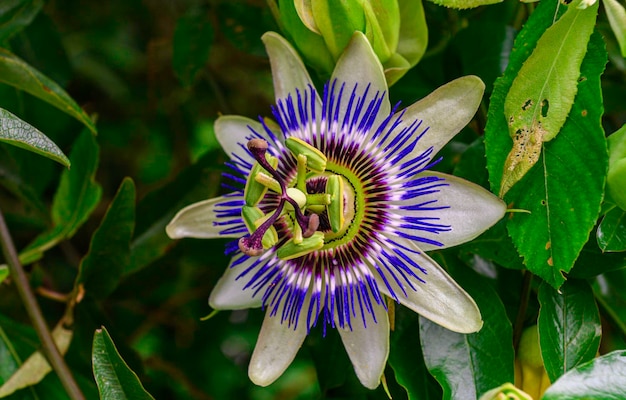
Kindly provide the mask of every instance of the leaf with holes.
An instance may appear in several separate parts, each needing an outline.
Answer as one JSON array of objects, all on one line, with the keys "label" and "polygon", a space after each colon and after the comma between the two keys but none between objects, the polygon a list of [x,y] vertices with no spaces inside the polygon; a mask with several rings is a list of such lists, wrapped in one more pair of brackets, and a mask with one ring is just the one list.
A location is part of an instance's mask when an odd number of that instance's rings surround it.
[{"label": "leaf with holes", "polygon": [[[571,110],[558,136],[553,140],[544,144],[537,164],[504,197],[505,201],[513,207],[531,212],[514,214],[507,220],[507,229],[518,252],[523,258],[527,268],[557,288],[564,282],[563,272],[569,272],[588,238],[597,220],[603,196],[608,160],[605,135],[600,122],[603,111],[600,77],[606,62],[606,52],[600,34],[593,34],[585,57],[581,66],[581,75],[577,94]],[[492,190],[499,190],[506,155],[511,147],[511,138],[500,133],[508,128],[503,112],[506,94],[528,51],[539,38],[540,33],[550,25],[557,5],[551,2],[541,2],[526,24],[511,53],[509,66],[503,77],[496,82],[491,100],[485,136],[487,162]]]},{"label": "leaf with holes", "polygon": [[584,9],[578,9],[577,2],[565,7],[568,9],[561,18],[546,30],[538,41],[534,50],[517,73],[505,100],[504,110],[509,126],[509,133],[513,140],[513,146],[505,162],[503,176],[499,192],[501,197],[535,165],[539,159],[543,143],[552,140],[560,131],[569,113],[576,94],[581,65],[587,49],[587,45],[595,24],[598,7],[598,2]]}]

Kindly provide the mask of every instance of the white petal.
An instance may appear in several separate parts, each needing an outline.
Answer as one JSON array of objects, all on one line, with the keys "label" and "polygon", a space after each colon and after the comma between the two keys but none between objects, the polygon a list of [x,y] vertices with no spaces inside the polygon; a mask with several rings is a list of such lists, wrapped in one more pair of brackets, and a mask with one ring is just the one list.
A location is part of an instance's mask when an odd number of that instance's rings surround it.
[{"label": "white petal", "polygon": [[274,32],[268,32],[261,36],[270,59],[276,102],[280,99],[285,99],[291,94],[293,98],[297,97],[296,93],[297,89],[301,93],[308,90],[309,86],[314,87],[312,80],[298,54],[288,42],[281,36]]},{"label": "white petal", "polygon": [[396,128],[398,133],[418,119],[424,120],[423,126],[429,126],[429,130],[419,141],[413,154],[419,154],[432,146],[435,154],[455,135],[471,121],[481,102],[485,86],[481,79],[475,76],[464,76],[442,86],[421,100],[406,108],[400,125]]},{"label": "white petal", "polygon": [[[235,160],[242,159],[253,165],[254,160],[247,149],[247,142],[255,136],[251,129],[260,135],[260,137],[266,140],[272,148],[279,146],[276,141],[267,134],[261,123],[246,117],[238,116],[221,116],[215,122],[214,126],[216,137],[218,141],[231,160]],[[281,133],[273,132],[279,142],[283,140]]]},{"label": "white petal", "polygon": [[376,323],[370,319],[366,327],[364,327],[360,320],[355,319],[352,324],[354,330],[350,330],[347,326],[341,329],[337,324],[337,328],[349,357],[355,370],[357,376],[362,384],[369,389],[374,389],[379,385],[385,366],[389,352],[389,323],[387,311],[383,306],[373,303],[374,311],[376,315]]},{"label": "white petal", "polygon": [[166,227],[166,232],[169,237],[173,239],[177,239],[186,237],[197,238],[217,238],[238,237],[242,236],[242,232],[236,233],[222,233],[226,228],[241,227],[245,227],[241,221],[232,225],[224,226],[215,224],[218,220],[227,221],[227,218],[218,218],[216,212],[227,210],[231,207],[225,207],[221,204],[232,201],[243,200],[240,196],[223,196],[191,204],[178,212]]},{"label": "white petal", "polygon": [[233,310],[260,307],[262,303],[263,290],[253,297],[255,290],[250,288],[244,289],[249,280],[262,265],[266,264],[263,262],[259,263],[255,268],[250,271],[244,276],[238,277],[242,272],[248,269],[251,265],[260,260],[255,257],[250,257],[245,261],[238,265],[232,268],[233,262],[232,260],[228,268],[218,281],[209,298],[209,304],[212,308],[220,310],[223,309]]},{"label": "white petal", "polygon": [[373,126],[375,128],[379,125],[381,121],[388,117],[390,112],[390,108],[387,83],[386,82],[383,68],[364,34],[360,32],[355,32],[351,40],[337,62],[331,78],[331,84],[336,79],[339,84],[346,82],[341,108],[340,115],[344,115],[348,105],[348,100],[356,83],[357,85],[356,95],[361,97],[368,85],[370,85],[367,98],[366,97],[365,108],[376,94],[385,95]]},{"label": "white petal", "polygon": [[[422,268],[426,270],[426,275],[420,272],[416,273],[424,279],[425,283],[407,275],[415,290],[405,285],[406,296],[395,280],[389,276],[386,277],[400,303],[436,323],[452,331],[463,333],[471,333],[480,330],[483,324],[479,309],[474,301],[436,262],[426,255],[404,252]],[[377,279],[379,287],[387,296],[393,297],[383,280],[378,275]],[[395,239],[401,245],[419,251],[412,241],[407,240]]]},{"label": "white petal", "polygon": [[250,361],[248,372],[250,380],[259,386],[266,386],[278,379],[291,363],[295,357],[307,334],[307,328],[305,323],[299,323],[296,328],[288,325],[287,321],[281,323],[280,311],[276,316],[270,316],[270,309],[266,313],[257,342]]},{"label": "white petal", "polygon": [[[404,231],[407,233],[427,238],[442,243],[443,247],[421,242],[417,245],[423,250],[427,251],[446,248],[467,242],[475,238],[492,226],[502,218],[506,211],[506,204],[499,198],[480,186],[456,176],[430,171],[426,171],[417,176],[437,176],[445,179],[446,186],[439,187],[437,192],[429,195],[416,197],[415,201],[420,203],[431,200],[440,199],[434,206],[449,206],[443,209],[431,211],[422,215],[439,217],[440,219],[437,223],[450,226],[452,230],[435,233],[424,231]],[[399,212],[405,215],[420,215],[421,211],[404,211]]]}]

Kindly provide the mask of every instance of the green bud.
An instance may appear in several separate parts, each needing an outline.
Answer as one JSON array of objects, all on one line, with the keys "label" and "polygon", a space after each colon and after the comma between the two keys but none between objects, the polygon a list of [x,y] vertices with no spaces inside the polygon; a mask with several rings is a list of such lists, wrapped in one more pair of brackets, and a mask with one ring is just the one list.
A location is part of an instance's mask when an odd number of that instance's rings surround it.
[{"label": "green bud", "polygon": [[514,386],[512,383],[506,383],[485,393],[480,397],[480,400],[533,400],[533,398],[528,394]]},{"label": "green bud", "polygon": [[[258,207],[243,206],[241,215],[248,230],[251,234],[268,218]],[[275,245],[278,241],[278,237],[276,229],[272,226],[264,233],[262,240],[263,249],[268,249]]]},{"label": "green bud", "polygon": [[321,249],[324,245],[324,234],[318,231],[308,238],[303,238],[302,242],[297,244],[291,239],[278,249],[276,255],[283,260],[288,260],[297,258],[305,255],[313,251]]},{"label": "green bud", "polygon": [[309,170],[320,173],[325,171],[327,159],[326,156],[319,150],[299,138],[293,137],[288,137],[285,141],[286,146],[294,155],[297,159],[301,155],[306,156],[306,165]]},{"label": "green bud", "polygon": [[[264,196],[267,191],[268,186],[256,180],[258,175],[264,173],[264,168],[257,163],[255,163],[252,168],[244,189],[244,198],[247,206],[255,206]],[[266,158],[267,160],[273,168],[277,168],[278,160],[274,157],[266,153]]]},{"label": "green bud", "polygon": [[328,177],[326,185],[326,191],[330,196],[330,203],[327,207],[328,215],[332,231],[336,233],[340,231],[344,225],[345,221],[344,214],[344,201],[343,197],[344,189],[343,177],[336,175],[332,175]]},{"label": "green bud", "polygon": [[609,157],[609,165],[607,179],[608,191],[612,199],[622,210],[626,210],[626,124],[617,131],[608,137]]},{"label": "green bud", "polygon": [[303,56],[306,62],[319,72],[324,79],[330,76],[335,65],[356,30],[366,35],[374,51],[384,68],[389,87],[421,59],[427,47],[427,28],[421,0],[279,0],[279,23],[285,34]]}]

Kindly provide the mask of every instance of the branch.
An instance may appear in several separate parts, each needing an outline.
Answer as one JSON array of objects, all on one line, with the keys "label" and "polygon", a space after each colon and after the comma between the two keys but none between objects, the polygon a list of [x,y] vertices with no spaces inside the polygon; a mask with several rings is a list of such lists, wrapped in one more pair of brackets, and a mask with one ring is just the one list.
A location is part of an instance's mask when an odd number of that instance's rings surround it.
[{"label": "branch", "polygon": [[7,227],[1,209],[0,212],[0,243],[4,256],[9,267],[10,276],[15,283],[16,287],[33,325],[42,344],[42,352],[60,379],[67,393],[72,400],[84,400],[85,398],[77,384],[63,357],[60,353],[54,341],[31,288],[27,277],[20,262],[12,239]]}]

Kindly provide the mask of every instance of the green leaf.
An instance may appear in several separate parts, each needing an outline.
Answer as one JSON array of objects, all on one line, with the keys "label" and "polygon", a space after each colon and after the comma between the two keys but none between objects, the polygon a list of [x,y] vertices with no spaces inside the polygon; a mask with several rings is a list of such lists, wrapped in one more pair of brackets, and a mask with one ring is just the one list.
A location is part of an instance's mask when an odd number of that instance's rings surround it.
[{"label": "green leaf", "polygon": [[98,228],[92,237],[88,254],[82,259],[75,284],[83,284],[86,292],[98,299],[104,299],[116,288],[120,279],[130,262],[130,243],[133,235],[135,220],[135,187],[133,181],[129,178],[125,178],[119,188],[115,197],[112,201]]},{"label": "green leaf", "polygon": [[154,400],[152,396],[144,389],[136,374],[132,371],[121,357],[106,329],[103,326],[101,329],[97,329],[94,335],[92,356],[93,370],[96,381],[99,391],[101,400]]},{"label": "green leaf", "polygon": [[[20,389],[39,383],[52,369],[44,355],[39,350],[30,356],[11,376],[0,388],[0,398],[8,396]],[[65,354],[67,351],[71,342],[73,334],[72,330],[66,329],[61,321],[54,329],[51,333],[54,340],[61,354]]]},{"label": "green leaf", "polygon": [[390,339],[390,350],[388,362],[394,372],[397,382],[405,389],[410,400],[441,399],[440,387],[429,373],[424,362],[424,358],[420,344],[419,337],[419,322],[418,315],[412,311],[400,306],[395,306],[395,329],[391,332]]},{"label": "green leaf", "polygon": [[616,0],[603,0],[604,8],[611,27],[615,35],[620,47],[621,55],[626,58],[626,9]]},{"label": "green leaf", "polygon": [[544,394],[541,400],[614,399],[621,399],[626,398],[626,364],[626,351],[622,350],[618,350],[600,357],[581,365],[564,375],[550,386]]},{"label": "green leaf", "polygon": [[198,73],[205,65],[208,59],[213,39],[213,29],[208,11],[201,8],[194,8],[178,19],[174,33],[173,42],[173,54],[172,61],[174,70],[178,78],[184,86],[188,86],[192,84]]},{"label": "green leaf", "polygon": [[434,259],[446,267],[455,280],[470,294],[480,308],[485,323],[479,332],[465,335],[450,331],[420,316],[420,336],[425,362],[430,372],[444,389],[444,399],[476,399],[486,392],[504,383],[513,381],[514,354],[512,340],[512,328],[503,305],[495,291],[485,280],[466,266],[449,257],[445,259],[435,254]]},{"label": "green leaf", "polygon": [[609,149],[609,166],[607,178],[608,193],[612,201],[625,211],[626,209],[626,190],[623,189],[626,187],[626,124],[610,135],[607,140]]},{"label": "green leaf", "polygon": [[2,5],[0,5],[0,42],[4,41],[20,31],[30,24],[35,17],[40,11],[44,4],[43,0],[3,0]]},{"label": "green leaf", "polygon": [[594,277],[607,272],[626,268],[626,257],[620,253],[603,253],[599,248],[596,238],[591,237],[589,241],[586,243],[568,277],[572,278],[585,279]]},{"label": "green leaf", "polygon": [[[599,79],[606,61],[606,54],[601,37],[595,33],[590,40],[588,52],[581,67],[581,76],[574,105],[558,137],[554,140],[544,144],[539,161],[520,182],[507,193],[504,200],[515,208],[529,210],[531,214],[515,213],[508,220],[507,227],[514,244],[528,269],[548,282],[557,289],[564,280],[562,271],[569,272],[586,241],[599,213],[608,161],[605,138],[600,122],[602,111],[602,99]],[[524,59],[524,50],[538,40],[538,34],[549,25],[555,11],[550,2],[542,2],[535,10],[515,44],[510,60],[510,64],[504,76],[496,82],[491,100],[486,135],[487,166],[489,170],[492,189],[498,188],[504,165],[503,156],[510,148],[510,138],[500,134],[506,130],[506,120],[502,113],[505,94],[512,82],[512,78]],[[576,184],[572,186],[572,177],[576,177]]]},{"label": "green leaf", "polygon": [[601,336],[600,318],[591,287],[586,281],[572,279],[567,281],[558,292],[544,281],[539,288],[538,297],[540,308],[538,323],[539,337],[542,356],[546,370],[551,382],[553,382],[566,372],[576,366],[594,358],[598,350]]},{"label": "green leaf", "polygon": [[0,82],[13,86],[47,102],[75,118],[86,126],[92,133],[96,133],[96,129],[92,120],[59,85],[7,50],[0,47]]},{"label": "green leaf", "polygon": [[56,161],[69,168],[70,162],[63,152],[59,149],[57,145],[45,135],[34,127],[14,115],[6,110],[0,108],[0,141],[5,142],[20,147]]},{"label": "green leaf", "polygon": [[74,144],[70,157],[72,168],[63,172],[59,186],[53,200],[52,211],[52,218],[54,225],[51,230],[40,235],[25,249],[20,254],[20,261],[26,265],[40,258],[45,251],[67,238],[72,237],[87,219],[97,205],[101,197],[102,189],[95,181],[95,175],[98,163],[99,149],[94,137],[84,130]]},{"label": "green leaf", "polygon": [[215,160],[217,156],[215,152],[208,152],[202,156],[196,164],[190,166],[177,175],[176,179],[159,189],[147,194],[137,206],[137,216],[136,235],[131,245],[132,252],[130,265],[126,271],[126,274],[140,270],[163,255],[172,244],[172,240],[166,235],[165,227],[177,212],[183,207],[197,201],[203,200],[215,196],[219,186],[217,174],[210,175],[211,171],[215,172]]},{"label": "green leaf", "polygon": [[439,5],[450,8],[463,9],[473,8],[486,5],[498,3],[503,0],[429,0],[432,2]]},{"label": "green leaf", "polygon": [[604,216],[597,230],[597,241],[600,248],[603,252],[621,252],[626,251],[626,212],[619,207],[615,207]]},{"label": "green leaf", "polygon": [[587,45],[594,28],[598,7],[598,1],[594,5],[580,10],[575,2],[569,5],[564,15],[555,23],[547,29],[538,41],[534,50],[517,73],[505,100],[504,111],[509,124],[509,133],[514,142],[505,162],[502,180],[499,192],[501,197],[531,169],[539,160],[543,143],[552,140],[560,131],[569,113],[576,94],[581,64],[587,50]]}]

